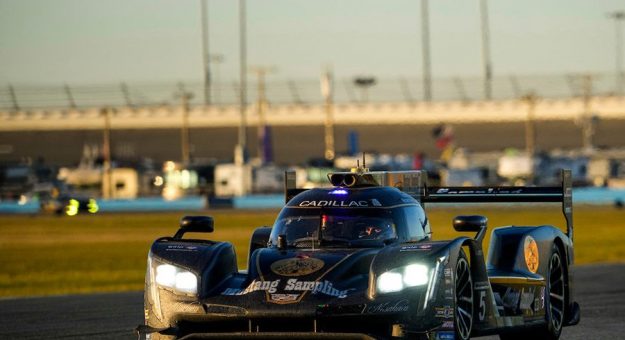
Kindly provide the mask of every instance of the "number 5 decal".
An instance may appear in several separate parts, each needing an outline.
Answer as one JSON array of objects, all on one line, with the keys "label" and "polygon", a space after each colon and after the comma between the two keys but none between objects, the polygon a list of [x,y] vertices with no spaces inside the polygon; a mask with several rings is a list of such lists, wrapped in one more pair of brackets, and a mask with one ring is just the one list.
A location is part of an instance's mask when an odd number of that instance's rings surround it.
[{"label": "number 5 decal", "polygon": [[486,296],[486,291],[482,290],[481,292],[480,290],[479,300],[480,298],[479,307],[479,312],[478,316],[480,321],[483,321],[485,317],[486,313],[486,304],[485,300]]}]

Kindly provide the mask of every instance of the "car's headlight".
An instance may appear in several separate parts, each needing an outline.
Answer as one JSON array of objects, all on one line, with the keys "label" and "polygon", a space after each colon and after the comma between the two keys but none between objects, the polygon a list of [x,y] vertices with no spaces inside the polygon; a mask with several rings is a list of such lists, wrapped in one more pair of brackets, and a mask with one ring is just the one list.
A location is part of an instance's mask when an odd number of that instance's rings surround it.
[{"label": "car's headlight", "polygon": [[398,292],[408,287],[422,286],[428,284],[430,275],[428,267],[422,264],[413,264],[398,268],[382,273],[377,279],[376,286],[377,292],[382,293]]},{"label": "car's headlight", "polygon": [[195,274],[179,267],[169,264],[159,264],[156,268],[155,282],[161,286],[173,289],[174,291],[186,294],[196,294],[197,292],[198,280]]}]

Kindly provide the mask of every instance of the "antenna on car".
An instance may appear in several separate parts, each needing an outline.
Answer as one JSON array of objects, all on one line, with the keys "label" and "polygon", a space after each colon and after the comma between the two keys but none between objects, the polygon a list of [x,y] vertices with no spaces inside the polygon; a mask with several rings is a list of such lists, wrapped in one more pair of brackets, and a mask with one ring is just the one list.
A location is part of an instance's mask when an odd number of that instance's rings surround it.
[{"label": "antenna on car", "polygon": [[359,174],[361,175],[365,173],[365,172],[369,172],[369,170],[366,166],[365,154],[363,151],[363,159],[362,166],[361,168],[360,163],[358,159],[357,160],[357,167],[355,168],[351,168],[350,172],[353,173]]}]

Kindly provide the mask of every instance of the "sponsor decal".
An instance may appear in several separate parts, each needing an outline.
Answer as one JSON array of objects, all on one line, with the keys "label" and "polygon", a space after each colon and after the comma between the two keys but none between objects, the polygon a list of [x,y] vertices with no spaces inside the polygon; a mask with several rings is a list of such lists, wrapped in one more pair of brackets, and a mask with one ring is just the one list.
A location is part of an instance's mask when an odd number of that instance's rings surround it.
[{"label": "sponsor decal", "polygon": [[276,274],[284,276],[301,276],[308,275],[322,269],[324,265],[324,261],[316,258],[312,258],[307,256],[299,256],[295,258],[284,259],[277,261],[271,264],[270,269]]},{"label": "sponsor decal", "polygon": [[455,338],[455,333],[453,332],[437,332],[436,335],[436,339],[439,340],[454,340]]},{"label": "sponsor decal", "polygon": [[376,199],[371,199],[371,202],[373,206],[378,207],[379,207],[383,205]]},{"label": "sponsor decal", "polygon": [[280,302],[291,302],[295,301],[299,298],[300,294],[270,294],[270,297],[271,301]]},{"label": "sponsor decal", "polygon": [[445,268],[444,272],[444,276],[450,278],[452,277],[452,269],[450,268]]},{"label": "sponsor decal", "polygon": [[445,321],[441,326],[442,329],[454,329],[454,322],[452,321]]},{"label": "sponsor decal", "polygon": [[368,207],[369,203],[366,201],[342,201],[330,200],[308,201],[306,200],[299,203],[299,207]]},{"label": "sponsor decal", "polygon": [[295,279],[289,279],[284,289],[286,291],[311,291],[312,294],[316,294],[319,293],[340,298],[345,298],[347,294],[351,289],[343,290],[339,290],[333,287],[332,283],[326,280],[321,282],[313,281],[302,281]]},{"label": "sponsor decal", "polygon": [[362,312],[364,314],[371,314],[390,313],[394,313],[407,312],[409,308],[409,304],[408,300],[402,300],[398,301],[394,301],[377,304],[369,305],[365,305]]},{"label": "sponsor decal", "polygon": [[[334,288],[332,283],[326,280],[320,282],[316,281],[303,281],[293,278],[286,281],[286,283],[280,291],[289,292],[306,292],[310,292],[313,294],[321,294],[341,298],[345,298],[348,292],[354,289],[341,290]],[[226,288],[220,295],[243,295],[258,291],[265,291],[268,293],[273,294],[277,293],[281,280],[279,279],[272,281],[261,281],[253,280],[245,289],[235,288]]]},{"label": "sponsor decal", "polygon": [[453,310],[453,308],[449,306],[445,306],[443,307],[435,307],[435,317],[438,318],[452,318],[454,313]]},{"label": "sponsor decal", "polygon": [[277,288],[281,280],[279,279],[272,281],[259,281],[255,280],[250,283],[245,289],[235,288],[228,288],[221,293],[223,295],[243,295],[257,291],[266,291],[269,293],[277,293]]},{"label": "sponsor decal", "polygon": [[175,245],[168,245],[166,251],[179,251],[194,252],[198,251],[199,248],[196,246]]},{"label": "sponsor decal", "polygon": [[415,245],[409,245],[403,246],[400,248],[400,252],[413,251],[424,251],[433,249],[431,244],[417,244]]},{"label": "sponsor decal", "polygon": [[537,272],[539,264],[539,256],[538,247],[536,241],[532,237],[528,235],[525,239],[524,244],[524,254],[526,264],[530,272],[535,273]]}]

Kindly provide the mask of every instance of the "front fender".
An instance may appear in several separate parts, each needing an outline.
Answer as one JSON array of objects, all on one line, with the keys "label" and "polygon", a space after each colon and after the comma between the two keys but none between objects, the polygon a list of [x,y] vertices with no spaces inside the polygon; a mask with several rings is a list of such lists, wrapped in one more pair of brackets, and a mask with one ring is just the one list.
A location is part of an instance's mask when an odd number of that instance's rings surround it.
[{"label": "front fender", "polygon": [[[473,239],[463,236],[450,241],[423,242],[415,243],[406,243],[389,246],[378,253],[373,260],[370,267],[370,296],[375,296],[375,283],[379,275],[390,270],[416,263],[420,263],[430,266],[434,265],[438,259],[445,257],[445,265],[455,265],[461,249],[464,245],[469,247],[472,260],[472,267],[477,262],[479,268],[479,261],[474,261],[481,259],[482,265],[484,263],[481,245]],[[485,277],[485,273],[477,276],[481,278]]]}]

